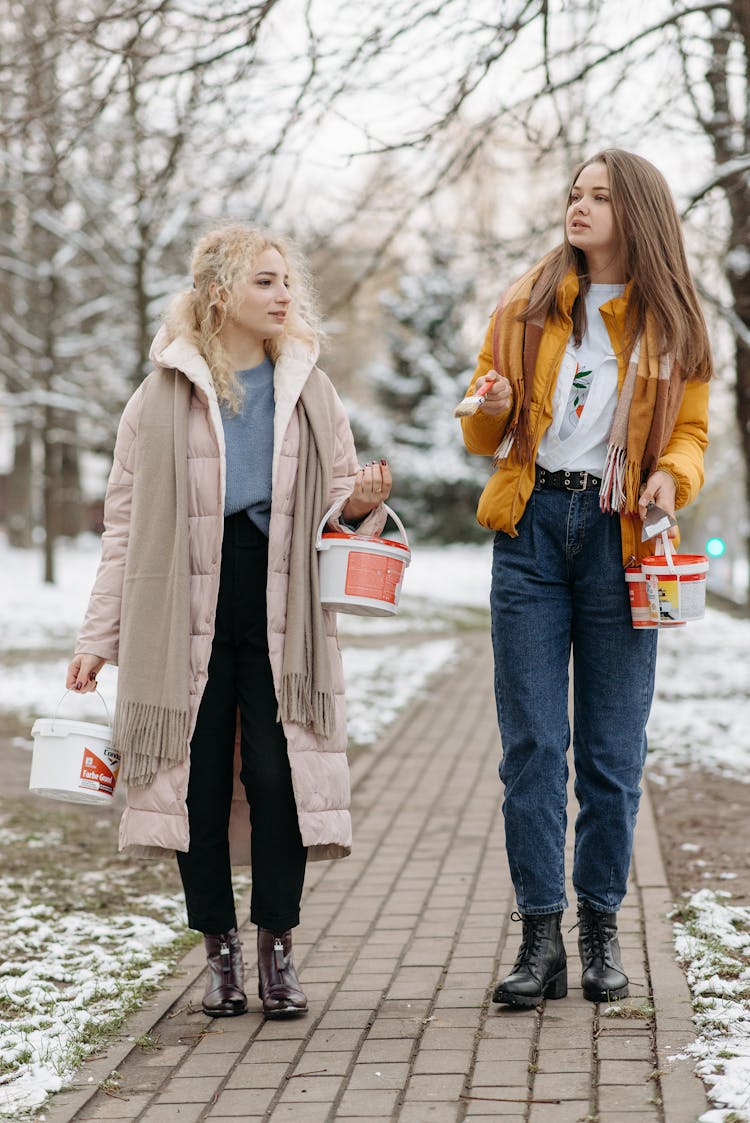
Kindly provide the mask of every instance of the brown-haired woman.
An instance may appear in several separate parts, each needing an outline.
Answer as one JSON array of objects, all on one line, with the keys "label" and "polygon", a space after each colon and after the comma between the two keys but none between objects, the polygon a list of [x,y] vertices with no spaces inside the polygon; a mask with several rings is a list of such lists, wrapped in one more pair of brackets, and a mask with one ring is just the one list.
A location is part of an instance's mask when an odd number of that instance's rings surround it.
[{"label": "brown-haired woman", "polygon": [[382,529],[391,480],[385,461],[359,469],[346,413],[330,382],[317,365],[319,346],[313,295],[304,265],[287,244],[256,229],[237,225],[214,230],[199,241],[192,257],[193,287],[177,296],[151,349],[154,369],[128,402],[120,424],[106,499],[101,563],[67,677],[68,688],[90,691],[104,662],[120,664],[113,744],[121,750],[128,802],[120,828],[120,848],[148,858],[176,851],[191,925],[205,935],[209,971],[202,1009],[211,1016],[241,1015],[247,1008],[229,860],[252,865],[251,919],[258,927],[259,992],[266,1017],[297,1015],[308,1008],[293,963],[291,929],[298,924],[306,860],[346,856],[352,848],[343,681],[334,617],[320,606],[314,543],[318,525],[328,508],[371,533]]},{"label": "brown-haired woman", "polygon": [[641,542],[642,517],[652,501],[671,514],[691,501],[702,486],[712,359],[705,325],[688,268],[678,216],[666,181],[653,165],[635,154],[614,148],[595,155],[577,170],[567,197],[563,242],[508,290],[490,324],[469,393],[488,393],[480,411],[462,420],[465,443],[471,452],[493,456],[496,467],[479,501],[478,521],[495,531],[491,601],[496,697],[503,750],[501,765],[507,854],[524,933],[513,973],[496,985],[494,1001],[523,1007],[567,994],[567,969],[560,922],[566,904],[564,859],[568,744],[568,666],[574,653],[573,745],[578,803],[573,870],[584,997],[595,1002],[628,995],[628,980],[621,962],[615,919],[626,889],[646,746],[645,728],[653,692],[657,631],[632,628],[624,569],[654,548]]}]

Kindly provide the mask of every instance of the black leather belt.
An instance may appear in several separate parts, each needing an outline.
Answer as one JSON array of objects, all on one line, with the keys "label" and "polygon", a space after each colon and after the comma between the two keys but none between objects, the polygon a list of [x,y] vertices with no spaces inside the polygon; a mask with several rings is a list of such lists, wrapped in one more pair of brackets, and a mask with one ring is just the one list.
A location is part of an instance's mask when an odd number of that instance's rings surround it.
[{"label": "black leather belt", "polygon": [[598,490],[602,479],[586,471],[574,471],[560,470],[552,473],[537,465],[536,470],[536,485],[542,488],[573,491]]}]

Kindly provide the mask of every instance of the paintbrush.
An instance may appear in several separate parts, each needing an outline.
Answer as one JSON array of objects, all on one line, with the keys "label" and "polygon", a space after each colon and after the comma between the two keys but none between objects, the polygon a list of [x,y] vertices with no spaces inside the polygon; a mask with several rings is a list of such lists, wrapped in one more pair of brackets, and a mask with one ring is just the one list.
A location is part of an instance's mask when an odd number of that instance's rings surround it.
[{"label": "paintbrush", "polygon": [[476,394],[468,395],[454,408],[454,417],[458,418],[468,416],[474,415],[484,403],[486,399],[487,394],[497,380],[497,376],[489,375],[484,390],[483,394]]}]

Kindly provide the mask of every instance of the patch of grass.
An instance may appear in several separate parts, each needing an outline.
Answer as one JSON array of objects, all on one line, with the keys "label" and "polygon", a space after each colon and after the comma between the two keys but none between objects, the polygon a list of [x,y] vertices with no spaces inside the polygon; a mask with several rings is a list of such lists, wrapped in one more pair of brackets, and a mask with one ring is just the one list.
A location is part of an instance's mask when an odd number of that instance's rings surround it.
[{"label": "patch of grass", "polygon": [[619,1003],[609,1006],[605,1011],[605,1016],[609,1018],[633,1018],[646,1020],[652,1018],[655,1013],[655,1008],[651,1005],[645,1002],[640,1005],[628,1003]]},{"label": "patch of grass", "polygon": [[119,1091],[122,1083],[122,1075],[118,1070],[114,1070],[103,1080],[102,1080],[99,1086],[103,1091],[111,1093]]},{"label": "patch of grass", "polygon": [[135,1044],[141,1049],[145,1051],[155,1050],[159,1050],[162,1048],[159,1036],[146,1033],[135,1040]]}]

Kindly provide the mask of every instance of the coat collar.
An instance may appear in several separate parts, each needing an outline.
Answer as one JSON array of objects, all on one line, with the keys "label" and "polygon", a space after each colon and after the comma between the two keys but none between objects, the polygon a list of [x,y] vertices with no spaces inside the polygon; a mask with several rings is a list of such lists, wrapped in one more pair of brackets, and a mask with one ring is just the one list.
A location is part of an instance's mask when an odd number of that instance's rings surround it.
[{"label": "coat collar", "polygon": [[[316,341],[305,342],[295,337],[287,340],[275,364],[274,378],[275,411],[274,418],[273,479],[275,479],[284,436],[304,386],[318,358],[319,347]],[[161,326],[151,346],[150,359],[155,366],[167,369],[178,369],[206,394],[212,414],[219,430],[219,447],[223,449],[223,428],[220,423],[217,398],[208,366],[193,343],[181,336],[171,337],[166,325]]]}]

